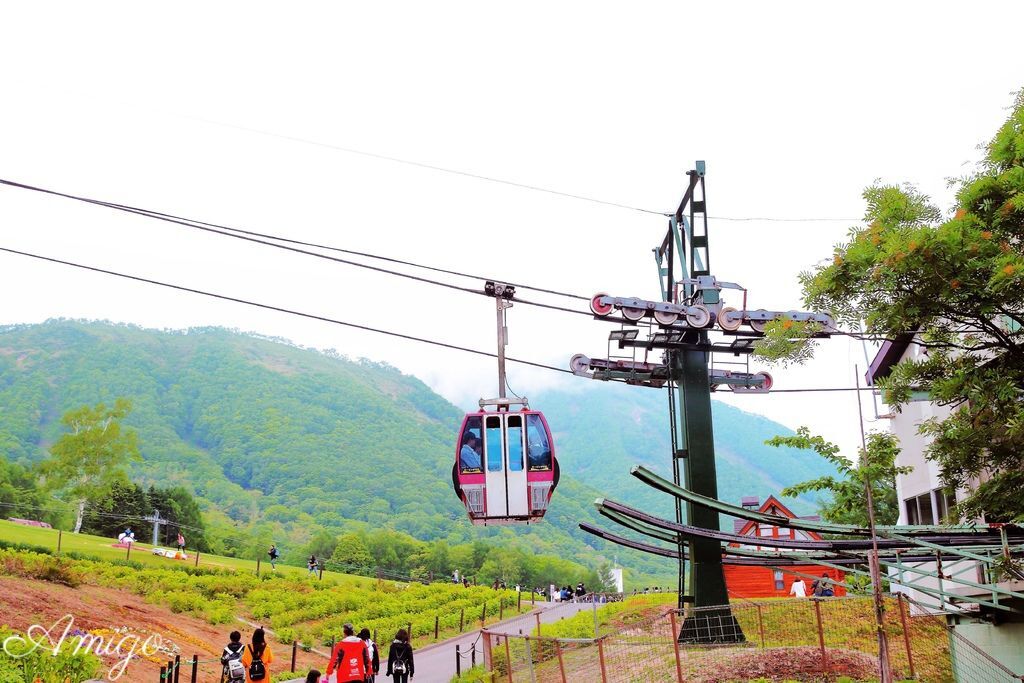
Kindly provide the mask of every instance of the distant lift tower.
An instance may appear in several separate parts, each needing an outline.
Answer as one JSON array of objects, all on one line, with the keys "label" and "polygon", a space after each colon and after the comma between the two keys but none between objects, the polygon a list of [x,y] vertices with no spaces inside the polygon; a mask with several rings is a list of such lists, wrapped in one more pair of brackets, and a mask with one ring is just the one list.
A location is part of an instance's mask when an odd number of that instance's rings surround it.
[{"label": "distant lift tower", "polygon": [[[613,380],[656,388],[668,387],[672,454],[673,483],[708,498],[718,499],[710,392],[724,386],[735,392],[761,393],[769,391],[773,381],[769,373],[750,373],[749,359],[754,343],[771,320],[816,321],[822,337],[834,330],[834,321],[826,315],[788,311],[747,311],[746,292],[739,284],[717,281],[710,272],[705,191],[705,162],[698,161],[694,170],[688,171],[688,185],[676,212],[670,217],[667,235],[655,251],[662,301],[655,301],[598,294],[591,300],[591,309],[597,319],[621,323],[621,328],[609,334],[609,359],[592,359],[577,354],[569,363],[575,374],[601,380]],[[715,538],[687,537],[676,535],[678,557],[679,608],[725,606],[729,603],[722,566],[722,547]],[[727,606],[716,609],[690,610],[682,625],[679,641],[692,643],[720,643],[744,641],[742,630]],[[683,523],[683,504],[689,525],[715,531],[720,529],[718,510],[676,499],[676,523]],[[722,290],[735,290],[743,294],[739,309],[723,305]],[[725,354],[745,361],[714,364],[714,354]],[[692,593],[686,594],[686,558],[690,561]],[[716,326],[725,339],[712,342],[708,334]],[[665,352],[652,362],[650,354],[656,350]],[[743,369],[722,369],[722,364]]]}]

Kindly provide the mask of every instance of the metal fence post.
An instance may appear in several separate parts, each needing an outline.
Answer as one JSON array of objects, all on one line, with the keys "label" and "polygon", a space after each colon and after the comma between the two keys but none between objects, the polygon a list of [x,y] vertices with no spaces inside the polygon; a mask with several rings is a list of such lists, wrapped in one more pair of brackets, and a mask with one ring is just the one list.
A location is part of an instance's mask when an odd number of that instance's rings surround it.
[{"label": "metal fence post", "polygon": [[198,677],[198,655],[194,653],[192,660],[192,670],[191,674],[190,683],[197,683]]},{"label": "metal fence post", "polygon": [[160,679],[161,683],[164,683],[166,675],[166,666],[161,666],[160,671]]},{"label": "metal fence post", "polygon": [[532,650],[529,637],[527,635],[524,639],[527,662],[528,670],[529,670],[531,683],[536,683],[536,678],[533,666],[533,661]]},{"label": "metal fence post", "polygon": [[460,645],[456,643],[455,647],[456,667],[456,676],[461,676],[461,660]]},{"label": "metal fence post", "polygon": [[130,556],[132,545],[132,543],[127,543],[126,561],[130,561]]},{"label": "metal fence post", "polygon": [[504,598],[502,597],[499,602],[500,602],[499,611],[499,621],[502,621],[503,619],[504,602]]},{"label": "metal fence post", "polygon": [[599,654],[599,659],[601,674],[601,679],[602,683],[607,683],[607,674],[604,654],[603,639],[597,639],[598,648]]},{"label": "metal fence post", "polygon": [[196,551],[195,559],[194,564],[195,567],[198,567],[198,564],[200,556],[200,552]]},{"label": "metal fence post", "polygon": [[508,635],[505,635],[505,641],[506,661],[508,673],[508,683],[513,683],[512,660],[511,661],[509,639]]},{"label": "metal fence post", "polygon": [[297,651],[297,641],[293,640],[290,672],[294,673],[295,671]]},{"label": "metal fence post", "polygon": [[439,636],[439,615],[435,615],[434,639],[437,640]]},{"label": "metal fence post", "polygon": [[520,590],[521,591],[517,591],[517,613],[521,611],[522,595],[522,591]]},{"label": "metal fence post", "polygon": [[408,629],[409,641],[412,641],[413,639],[412,625],[410,621],[408,624]]},{"label": "metal fence post", "polygon": [[597,638],[599,637],[599,625],[597,611],[597,605],[596,600],[592,600],[592,608],[594,627],[594,637]]},{"label": "metal fence post", "polygon": [[486,614],[486,601],[482,604],[481,619],[480,617],[481,626],[482,628],[485,624]]},{"label": "metal fence post", "polygon": [[916,679],[915,669],[913,659],[912,650],[908,628],[905,603],[906,597],[903,593],[898,593],[898,600],[904,641],[908,660],[909,676],[912,679]]},{"label": "metal fence post", "polygon": [[176,654],[174,661],[174,675],[173,677],[174,683],[179,683],[180,667],[180,654]]},{"label": "metal fence post", "polygon": [[57,551],[58,555],[61,551],[62,535],[62,531],[58,529]]},{"label": "metal fence post", "polygon": [[556,653],[558,660],[559,664],[559,668],[561,679],[561,683],[567,683],[564,663],[560,641],[557,639],[554,640]]},{"label": "metal fence post", "polygon": [[541,621],[540,614],[538,611],[535,615],[535,617],[537,625],[537,636],[541,636]]},{"label": "metal fence post", "polygon": [[817,630],[821,657],[822,673],[827,673],[828,669],[828,660],[825,646],[823,628],[823,624],[820,606],[821,600],[817,599],[812,599],[816,615]]},{"label": "metal fence post", "polygon": [[260,564],[261,560],[257,557],[256,574],[258,577],[260,574]]},{"label": "metal fence post", "polygon": [[760,635],[761,640],[762,648],[766,647],[765,640],[765,634],[763,618],[762,610],[762,606],[759,604],[756,605],[757,609]]},{"label": "metal fence post", "polygon": [[683,680],[681,666],[681,659],[679,645],[676,614],[674,610],[669,612],[672,631],[672,638],[673,642],[676,668],[677,678],[677,683],[683,683]]}]

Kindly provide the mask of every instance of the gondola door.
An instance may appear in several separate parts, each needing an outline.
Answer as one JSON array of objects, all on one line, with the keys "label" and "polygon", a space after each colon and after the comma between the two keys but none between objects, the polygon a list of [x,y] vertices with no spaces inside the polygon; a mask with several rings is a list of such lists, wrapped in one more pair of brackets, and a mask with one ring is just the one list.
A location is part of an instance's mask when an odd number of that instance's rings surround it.
[{"label": "gondola door", "polygon": [[485,415],[484,435],[485,481],[486,511],[486,517],[503,517],[508,515],[508,491],[506,477],[503,415]]},{"label": "gondola door", "polygon": [[505,417],[506,429],[506,476],[508,499],[508,515],[514,517],[526,517],[530,515],[527,472],[525,464],[524,441],[524,423],[522,415],[508,413]]}]

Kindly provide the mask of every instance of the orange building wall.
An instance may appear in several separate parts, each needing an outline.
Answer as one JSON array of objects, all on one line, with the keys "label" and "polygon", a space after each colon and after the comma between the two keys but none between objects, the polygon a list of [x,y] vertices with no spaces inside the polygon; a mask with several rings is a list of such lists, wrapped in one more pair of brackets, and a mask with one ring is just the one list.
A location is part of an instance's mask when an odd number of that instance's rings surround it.
[{"label": "orange building wall", "polygon": [[[773,570],[765,567],[736,565],[723,565],[727,590],[730,597],[741,598],[788,597],[792,584],[798,577],[788,573],[783,573],[784,586],[782,590],[776,590]],[[813,565],[794,565],[786,568],[807,575],[819,577],[823,574],[836,581],[843,581],[845,577],[844,571]],[[846,589],[840,586],[832,586],[836,596],[846,595]],[[813,580],[805,577],[799,577],[804,580],[808,595],[810,595]]]}]

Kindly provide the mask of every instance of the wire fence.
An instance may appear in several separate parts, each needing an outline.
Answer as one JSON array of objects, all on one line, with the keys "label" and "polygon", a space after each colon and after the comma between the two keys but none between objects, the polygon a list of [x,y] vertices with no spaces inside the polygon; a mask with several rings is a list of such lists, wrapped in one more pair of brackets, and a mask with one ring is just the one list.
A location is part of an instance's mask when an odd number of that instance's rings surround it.
[{"label": "wire fence", "polygon": [[[669,609],[651,619],[623,625],[597,638],[551,638],[540,635],[483,632],[484,664],[497,681],[529,681],[533,683],[565,683],[572,681],[630,682],[669,681],[696,683],[755,680],[834,681],[842,677],[856,681],[879,680],[878,636],[872,599],[861,597],[840,598],[749,601],[729,606],[680,610]],[[883,623],[888,645],[888,660],[895,680],[1019,683],[1022,679],[947,625],[944,615],[917,613],[904,598],[886,598]]]}]

